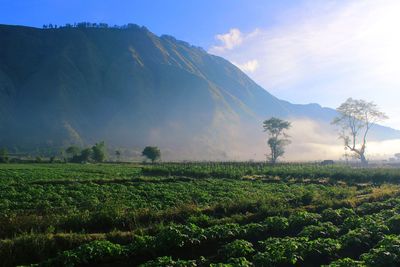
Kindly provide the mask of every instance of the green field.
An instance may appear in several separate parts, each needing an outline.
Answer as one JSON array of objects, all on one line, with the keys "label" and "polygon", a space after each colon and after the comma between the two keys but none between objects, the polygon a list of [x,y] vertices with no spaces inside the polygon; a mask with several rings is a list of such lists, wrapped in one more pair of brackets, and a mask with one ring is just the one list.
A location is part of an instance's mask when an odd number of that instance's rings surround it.
[{"label": "green field", "polygon": [[289,164],[274,166],[258,163],[168,163],[151,165],[127,164],[0,164],[0,266],[32,265],[49,266],[291,266],[400,266],[400,185],[400,170],[392,168],[357,169],[345,166],[328,166]]}]

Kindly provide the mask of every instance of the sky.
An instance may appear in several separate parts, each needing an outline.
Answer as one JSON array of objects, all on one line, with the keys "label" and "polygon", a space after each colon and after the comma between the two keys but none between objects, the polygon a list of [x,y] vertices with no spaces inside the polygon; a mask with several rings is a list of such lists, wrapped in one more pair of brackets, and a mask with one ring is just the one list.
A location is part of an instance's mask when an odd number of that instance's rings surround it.
[{"label": "sky", "polygon": [[226,58],[240,68],[259,84],[277,97],[296,103],[318,103],[324,106],[335,108],[349,97],[374,101],[390,118],[382,124],[400,129],[400,101],[400,0],[281,0],[277,1],[259,0],[116,0],[0,0],[0,23],[40,27],[44,24],[61,24],[85,21],[122,25],[130,22],[145,26],[158,35],[168,34],[197,46],[201,46],[210,53]]}]

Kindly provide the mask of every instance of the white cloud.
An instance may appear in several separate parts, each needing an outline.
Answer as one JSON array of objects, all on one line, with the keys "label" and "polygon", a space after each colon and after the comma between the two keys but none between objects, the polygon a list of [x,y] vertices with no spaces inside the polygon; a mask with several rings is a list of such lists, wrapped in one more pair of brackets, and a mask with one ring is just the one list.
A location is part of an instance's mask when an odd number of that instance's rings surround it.
[{"label": "white cloud", "polygon": [[243,71],[246,72],[251,73],[255,71],[259,66],[259,64],[257,60],[251,60],[242,64],[234,62],[231,62]]},{"label": "white cloud", "polygon": [[[257,29],[249,33],[241,33],[239,29],[234,29],[237,37],[231,32],[218,35],[217,39],[221,41],[224,45],[212,47],[209,52],[222,56],[233,62],[252,77],[259,84],[279,97],[298,103],[317,102],[326,106],[336,107],[348,97],[360,98],[376,102],[392,118],[387,122],[390,126],[400,128],[400,120],[395,119],[400,112],[398,101],[400,94],[400,32],[398,28],[400,24],[400,0],[387,0],[377,1],[373,0],[357,1],[329,1],[312,1],[286,14],[272,26],[262,29]],[[257,62],[257,67],[251,64],[245,65],[252,61]],[[286,18],[293,18],[289,22]]]},{"label": "white cloud", "polygon": [[213,53],[222,53],[226,51],[227,50],[231,50],[235,47],[239,46],[243,41],[243,39],[242,34],[240,30],[235,28],[232,28],[228,33],[222,34],[217,34],[215,38],[221,42],[221,44],[216,46],[211,47],[211,51],[213,51]]}]

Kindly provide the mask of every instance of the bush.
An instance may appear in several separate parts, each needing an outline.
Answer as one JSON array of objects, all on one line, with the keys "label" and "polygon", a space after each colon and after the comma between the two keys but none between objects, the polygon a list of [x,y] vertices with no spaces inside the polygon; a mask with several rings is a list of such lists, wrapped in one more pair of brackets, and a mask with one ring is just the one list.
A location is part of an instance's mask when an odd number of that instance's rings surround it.
[{"label": "bush", "polygon": [[394,267],[400,265],[400,237],[391,235],[393,236],[387,236],[377,244],[377,246],[369,252],[365,254],[361,255],[361,259],[364,260],[367,266],[382,267]]},{"label": "bush", "polygon": [[240,258],[230,258],[228,261],[228,263],[230,263],[232,267],[248,267],[253,266],[253,264],[247,260],[247,259],[243,257],[238,257]]},{"label": "bush", "polygon": [[297,264],[303,260],[304,246],[307,241],[307,238],[270,238],[266,240],[259,242],[264,251],[256,254],[253,259],[255,266],[265,267],[280,266],[285,266]]},{"label": "bush", "polygon": [[311,225],[304,227],[302,231],[298,234],[300,235],[298,236],[307,237],[310,239],[323,238],[328,238],[328,237],[332,238],[337,237],[337,236],[339,232],[339,228],[334,225],[330,222],[325,222],[327,223],[321,223],[317,225]]},{"label": "bush", "polygon": [[400,234],[400,215],[396,215],[392,217],[387,221],[387,226],[388,226],[391,233],[396,234]]},{"label": "bush", "polygon": [[204,230],[200,228],[193,224],[187,225],[173,225],[166,228],[160,231],[156,238],[155,242],[158,248],[162,250],[168,251],[172,248],[176,248],[183,247],[187,245],[199,245],[202,240],[206,238],[203,234]]},{"label": "bush", "polygon": [[284,217],[274,216],[273,217],[269,217],[262,223],[265,224],[267,227],[268,231],[270,234],[281,235],[285,234],[289,227],[289,223],[288,219]]},{"label": "bush", "polygon": [[7,149],[0,149],[0,163],[7,163],[9,162],[9,158]]},{"label": "bush", "polygon": [[46,266],[73,266],[87,264],[92,264],[105,262],[110,261],[115,261],[126,256],[126,249],[122,246],[118,244],[115,244],[109,241],[94,241],[87,244],[82,245],[75,249],[62,252],[55,258],[49,260],[41,265]]},{"label": "bush", "polygon": [[352,230],[345,234],[346,235],[341,236],[339,240],[342,246],[342,254],[348,257],[356,257],[362,253],[366,252],[367,251],[374,246],[375,243],[372,237],[372,233],[365,229],[354,229],[356,230]]},{"label": "bush", "polygon": [[338,210],[335,210],[331,208],[329,208],[324,210],[323,210],[321,214],[322,218],[323,221],[327,222],[329,221],[335,224],[339,224],[340,223],[342,219],[340,214]]},{"label": "bush", "polygon": [[156,259],[148,262],[139,266],[144,267],[164,267],[168,266],[179,267],[193,267],[197,266],[196,261],[192,260],[176,260],[178,261],[173,260],[170,256],[166,256],[162,257],[159,257]]},{"label": "bush", "polygon": [[253,264],[243,257],[239,257],[241,258],[230,258],[228,261],[228,263],[212,263],[208,266],[213,267],[249,267],[253,266]]},{"label": "bush", "polygon": [[288,220],[289,224],[289,227],[292,232],[297,233],[304,227],[308,225],[316,225],[321,218],[321,215],[315,213],[311,213],[304,211],[300,211],[302,212],[297,212],[291,215],[290,216]]},{"label": "bush", "polygon": [[318,239],[310,241],[305,244],[304,257],[304,261],[308,264],[314,266],[318,266],[322,264],[326,264],[330,262],[334,259],[338,257],[337,253],[338,253],[341,247],[339,241],[334,239],[328,238],[318,238]]},{"label": "bush", "polygon": [[239,239],[225,245],[219,252],[225,259],[234,258],[247,257],[255,252],[254,247],[253,249],[253,244],[247,241]]},{"label": "bush", "polygon": [[363,267],[366,265],[361,261],[357,261],[350,258],[344,258],[332,262],[326,267]]}]

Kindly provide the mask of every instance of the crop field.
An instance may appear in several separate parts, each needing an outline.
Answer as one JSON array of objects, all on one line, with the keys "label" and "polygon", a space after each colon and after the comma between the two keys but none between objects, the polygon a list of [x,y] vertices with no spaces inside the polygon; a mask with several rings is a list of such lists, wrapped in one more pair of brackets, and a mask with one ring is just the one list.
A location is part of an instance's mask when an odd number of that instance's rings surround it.
[{"label": "crop field", "polygon": [[308,164],[285,164],[273,166],[260,163],[167,163],[150,165],[126,164],[0,164],[0,266],[253,266],[400,266],[400,169],[386,167],[362,169],[339,165],[327,166]]}]

